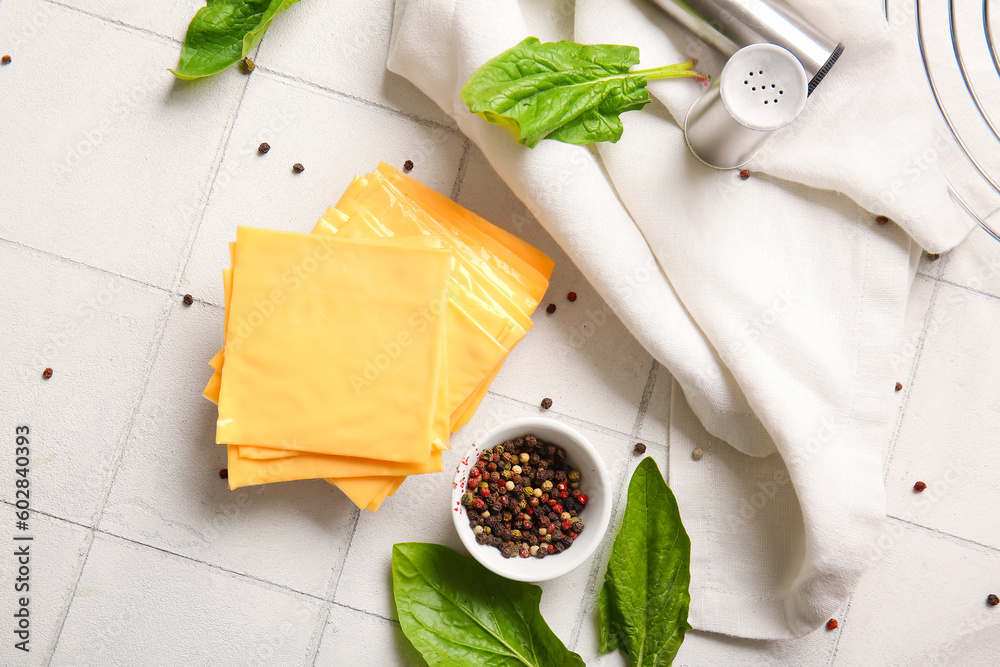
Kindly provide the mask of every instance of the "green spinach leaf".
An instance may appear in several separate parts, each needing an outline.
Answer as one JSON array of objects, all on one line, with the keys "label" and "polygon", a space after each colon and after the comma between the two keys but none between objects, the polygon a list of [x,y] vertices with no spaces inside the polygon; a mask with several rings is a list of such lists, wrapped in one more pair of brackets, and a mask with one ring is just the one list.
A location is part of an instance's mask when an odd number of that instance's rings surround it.
[{"label": "green spinach leaf", "polygon": [[262,38],[275,16],[294,4],[299,0],[207,0],[207,5],[197,12],[189,25],[177,69],[171,71],[179,78],[187,80],[213,75],[224,70],[244,57]]},{"label": "green spinach leaf", "polygon": [[619,115],[626,111],[640,109],[650,101],[646,86],[649,80],[679,77],[694,77],[706,83],[708,78],[693,69],[695,62],[691,61],[653,69],[630,71],[639,61],[639,50],[634,46],[611,45],[586,45],[565,41],[543,43],[534,37],[528,37],[519,44],[487,62],[474,73],[461,91],[461,98],[471,110],[489,122],[512,128],[521,144],[532,148],[545,138],[576,144],[618,140],[624,130]]},{"label": "green spinach leaf", "polygon": [[394,545],[392,559],[393,592],[398,616],[404,634],[430,665],[485,666],[536,666],[540,667],[583,666],[583,660],[577,654],[570,652],[546,624],[539,611],[541,589],[534,585],[508,580],[490,572],[470,557],[462,556],[443,546],[426,543],[402,543]]},{"label": "green spinach leaf", "polygon": [[632,667],[666,667],[671,664],[690,626],[686,621],[691,598],[688,589],[690,578],[690,540],[682,524],[676,500],[664,481],[653,459],[647,458],[636,468],[629,485],[627,504],[622,525],[614,543],[604,583],[597,600],[600,614],[600,653],[620,648],[627,653]]}]

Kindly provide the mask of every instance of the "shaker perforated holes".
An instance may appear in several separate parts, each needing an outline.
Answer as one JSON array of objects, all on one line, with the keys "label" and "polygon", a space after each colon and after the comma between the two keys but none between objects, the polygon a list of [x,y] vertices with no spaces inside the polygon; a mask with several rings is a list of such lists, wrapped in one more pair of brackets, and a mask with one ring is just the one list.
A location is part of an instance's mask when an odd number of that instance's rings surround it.
[{"label": "shaker perforated holes", "polygon": [[768,131],[784,126],[798,114],[805,102],[808,83],[800,62],[788,51],[774,45],[761,43],[742,48],[735,64],[743,67],[726,67],[720,79],[722,97],[725,105],[735,120],[749,129]]}]

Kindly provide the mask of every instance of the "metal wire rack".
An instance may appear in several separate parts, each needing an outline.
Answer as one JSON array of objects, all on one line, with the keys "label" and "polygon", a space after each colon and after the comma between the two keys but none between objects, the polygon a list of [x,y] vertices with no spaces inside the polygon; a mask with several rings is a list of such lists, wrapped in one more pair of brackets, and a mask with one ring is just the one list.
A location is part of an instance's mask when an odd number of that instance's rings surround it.
[{"label": "metal wire rack", "polygon": [[[1000,208],[1000,124],[1000,54],[997,47],[1000,42],[1000,7],[988,0],[982,0],[979,7],[973,2],[957,4],[955,0],[913,0],[918,44],[928,83],[945,125],[975,174],[959,179],[960,174],[948,174],[950,191],[955,200],[991,237],[1000,242],[1000,235],[983,220]],[[886,19],[890,19],[888,0],[884,4]]]}]

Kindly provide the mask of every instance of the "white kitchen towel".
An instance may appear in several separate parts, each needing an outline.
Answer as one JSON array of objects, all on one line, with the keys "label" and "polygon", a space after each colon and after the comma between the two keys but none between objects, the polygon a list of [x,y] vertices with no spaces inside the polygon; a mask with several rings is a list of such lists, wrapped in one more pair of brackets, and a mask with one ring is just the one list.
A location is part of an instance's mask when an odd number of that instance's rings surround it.
[{"label": "white kitchen towel", "polygon": [[[764,473],[741,474],[737,465],[669,470],[693,543],[691,621],[695,628],[754,638],[796,638],[818,627],[842,604],[869,563],[885,519],[881,456],[893,404],[893,362],[920,247],[939,253],[958,244],[974,224],[953,207],[940,172],[933,163],[916,176],[902,170],[933,143],[919,67],[884,21],[879,4],[868,0],[800,1],[791,3],[846,46],[845,53],[794,124],[773,138],[749,166],[751,179],[706,167],[688,152],[677,121],[702,89],[691,79],[651,82],[652,104],[623,116],[624,136],[618,143],[583,147],[543,140],[534,150],[519,146],[506,131],[470,114],[458,93],[475,69],[530,34],[516,0],[397,0],[388,68],[410,80],[447,112],[572,258],[632,332],[673,375],[684,394],[673,401],[679,415],[687,406],[709,433],[750,457],[779,454]],[[725,60],[644,0],[578,0],[571,16],[564,2],[543,13],[531,3],[532,31],[545,39],[570,22],[575,41],[638,45],[644,68],[700,57],[700,68],[717,77]],[[730,521],[750,492],[746,480],[785,469],[788,478],[752,516]],[[781,577],[753,577],[754,572],[772,572],[776,548],[783,555]],[[875,215],[888,215],[894,222],[879,226]]]}]

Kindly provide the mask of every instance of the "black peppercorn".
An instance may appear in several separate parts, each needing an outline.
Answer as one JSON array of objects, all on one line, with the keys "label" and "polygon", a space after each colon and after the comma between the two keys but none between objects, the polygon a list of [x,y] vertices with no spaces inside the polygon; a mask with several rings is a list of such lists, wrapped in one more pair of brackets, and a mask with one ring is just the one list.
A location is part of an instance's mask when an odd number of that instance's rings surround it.
[{"label": "black peppercorn", "polygon": [[228,470],[228,468],[224,468],[219,471],[219,477],[223,479],[227,479],[229,475]]},{"label": "black peppercorn", "polygon": [[548,314],[552,314],[556,311],[557,307],[554,303],[550,303],[547,307],[546,309],[546,313]]},{"label": "black peppercorn", "polygon": [[193,299],[192,295],[188,294],[185,294],[182,299],[183,305],[187,306],[191,306],[193,303]]},{"label": "black peppercorn", "polygon": [[414,164],[412,160],[407,159],[404,163],[403,167],[405,171],[410,171],[414,168]]},{"label": "black peppercorn", "polygon": [[258,147],[258,153],[262,155],[267,153],[271,149],[270,145],[266,142],[262,142]]},{"label": "black peppercorn", "polygon": [[636,443],[634,447],[634,452],[637,454],[644,454],[646,450],[646,445],[643,443]]},{"label": "black peppercorn", "polygon": [[299,173],[303,172],[305,168],[304,167],[301,163],[295,163],[292,168],[295,173]]},{"label": "black peppercorn", "polygon": [[988,605],[992,607],[997,606],[1000,602],[1000,598],[995,594],[989,594],[986,601]]}]

